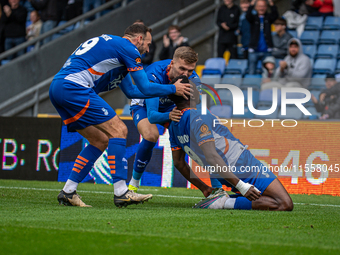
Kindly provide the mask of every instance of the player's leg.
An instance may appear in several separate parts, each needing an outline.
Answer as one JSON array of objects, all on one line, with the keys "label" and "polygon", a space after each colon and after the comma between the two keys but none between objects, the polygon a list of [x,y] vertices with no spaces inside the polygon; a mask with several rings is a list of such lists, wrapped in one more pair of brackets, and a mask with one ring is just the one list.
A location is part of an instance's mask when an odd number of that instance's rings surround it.
[{"label": "player's leg", "polygon": [[139,143],[136,154],[134,163],[132,176],[131,180],[129,184],[129,189],[136,191],[138,190],[141,177],[147,166],[151,158],[153,151],[153,149],[157,142],[159,136],[159,132],[157,126],[149,122],[147,118],[147,112],[145,107],[135,105],[131,107],[131,114],[133,118],[135,125],[142,136],[143,140]]}]

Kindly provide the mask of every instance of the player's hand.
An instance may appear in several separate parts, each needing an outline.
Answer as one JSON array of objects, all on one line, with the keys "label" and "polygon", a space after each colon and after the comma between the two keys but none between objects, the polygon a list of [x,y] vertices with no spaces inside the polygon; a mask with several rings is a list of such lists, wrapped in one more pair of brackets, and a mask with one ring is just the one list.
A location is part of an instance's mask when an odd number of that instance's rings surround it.
[{"label": "player's hand", "polygon": [[253,201],[254,201],[260,198],[261,194],[260,195],[260,191],[259,191],[253,186],[251,186],[248,191],[244,194],[244,198],[245,196],[248,200]]},{"label": "player's hand", "polygon": [[176,91],[175,95],[184,97],[187,101],[189,97],[193,96],[192,89],[191,90],[191,85],[188,83],[181,83],[182,79],[178,79],[174,84],[176,87]]},{"label": "player's hand", "polygon": [[169,114],[169,119],[172,121],[179,122],[181,118],[182,114],[182,112],[181,111],[176,108],[178,107],[174,107],[170,113]]}]

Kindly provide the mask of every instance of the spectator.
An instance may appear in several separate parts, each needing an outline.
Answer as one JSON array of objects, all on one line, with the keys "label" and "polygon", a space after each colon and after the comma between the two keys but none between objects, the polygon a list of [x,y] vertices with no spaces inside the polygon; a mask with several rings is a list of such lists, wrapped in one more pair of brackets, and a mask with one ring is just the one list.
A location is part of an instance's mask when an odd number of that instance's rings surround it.
[{"label": "spectator", "polygon": [[279,78],[279,82],[284,86],[289,87],[302,87],[307,88],[309,85],[312,72],[312,68],[310,58],[304,54],[303,51],[302,45],[299,39],[293,38],[288,41],[288,54],[283,61],[280,61],[280,65],[276,70],[276,74]]},{"label": "spectator", "polygon": [[246,17],[251,25],[251,36],[250,40],[248,53],[249,67],[249,74],[254,74],[258,60],[262,60],[266,57],[270,55],[272,50],[273,46],[271,31],[271,25],[278,17],[278,13],[277,9],[272,0],[268,0],[270,7],[271,11],[269,14],[267,11],[267,0],[252,0],[251,4],[247,12]]},{"label": "spectator", "polygon": [[304,0],[300,5],[298,12],[301,15],[309,15],[313,13],[317,12],[319,7],[315,5],[314,4],[314,0]]},{"label": "spectator", "polygon": [[179,27],[175,25],[171,25],[168,29],[168,35],[164,35],[163,38],[163,46],[160,53],[159,54],[159,59],[162,60],[168,59],[172,59],[175,51],[178,47],[185,46],[189,46],[188,39],[188,38],[182,36]]},{"label": "spectator", "polygon": [[[51,30],[57,26],[62,17],[64,11],[66,7],[68,0],[28,0],[32,3],[31,4],[36,10],[40,12],[41,18],[43,22],[41,30],[41,34],[43,34]],[[49,36],[43,40],[43,44],[45,44],[51,41],[53,36]]]},{"label": "spectator", "polygon": [[[84,14],[89,11],[93,9],[97,8],[106,2],[104,1],[106,0],[84,0],[83,3],[83,14]],[[99,13],[98,11],[95,16],[95,18],[99,18],[101,15],[100,11]]]},{"label": "spectator", "polygon": [[219,27],[218,48],[218,57],[224,58],[223,57],[225,50],[229,50],[231,59],[237,59],[237,38],[235,33],[237,29],[239,24],[240,10],[238,6],[234,5],[234,0],[224,0],[224,4],[219,8],[216,22]]},{"label": "spectator", "polygon": [[273,44],[274,48],[273,49],[272,54],[275,58],[282,59],[287,55],[288,42],[292,37],[286,30],[287,23],[285,19],[281,18],[278,18],[274,23],[274,25],[276,33],[272,36]]},{"label": "spectator", "polygon": [[1,3],[5,1],[1,1],[0,4],[0,55],[4,50],[4,42],[5,44],[4,29],[5,25],[4,20],[4,15],[5,15],[2,8],[3,4],[4,3]]},{"label": "spectator", "polygon": [[[19,0],[9,0],[9,6],[7,5],[3,6],[3,20],[5,25],[4,29],[5,45],[5,49],[6,51],[24,42],[25,42],[26,31],[26,27],[27,11],[25,7],[21,6]],[[8,57],[8,60],[10,60],[25,53],[24,49]]]},{"label": "spectator", "polygon": [[272,56],[268,56],[263,60],[262,71],[262,81],[261,90],[269,89],[275,87],[282,87],[282,86],[278,81],[278,74],[275,72],[276,68],[276,61],[274,57]]},{"label": "spectator", "polygon": [[334,9],[333,7],[334,11],[333,9],[334,15],[335,16],[339,17],[340,15],[340,1],[335,1],[337,0],[333,1],[333,2]]},{"label": "spectator", "polygon": [[308,0],[310,1],[306,1],[306,4],[311,6],[313,8],[317,9],[317,10],[309,14],[309,16],[333,16],[334,7],[333,6],[333,0]]},{"label": "spectator", "polygon": [[64,20],[68,21],[74,18],[83,14],[83,1],[81,0],[68,0],[67,6],[66,7]]},{"label": "spectator", "polygon": [[32,23],[26,29],[26,38],[28,41],[33,39],[39,36],[40,34],[41,29],[42,25],[42,21],[41,21],[39,13],[35,10],[30,13],[30,20]]},{"label": "spectator", "polygon": [[249,0],[241,0],[240,3],[240,7],[242,12],[240,16],[239,23],[239,29],[237,32],[237,34],[241,35],[241,40],[243,56],[244,59],[248,59],[248,49],[250,38],[250,24],[246,18],[246,14],[250,4]]},{"label": "spectator", "polygon": [[[156,48],[156,45],[153,39],[151,42],[151,45],[149,47],[149,52],[144,53],[142,56],[142,61],[144,68],[144,69],[153,62],[155,52]],[[135,21],[134,24],[140,24],[145,25],[143,21],[139,19]]]},{"label": "spectator", "polygon": [[326,83],[326,89],[322,91],[321,92],[319,96],[319,101],[312,93],[311,97],[317,112],[319,112],[323,115],[319,118],[322,119],[340,119],[340,99],[338,91],[339,89],[340,84],[336,84],[336,80],[334,75],[332,74],[328,74],[325,79]]}]

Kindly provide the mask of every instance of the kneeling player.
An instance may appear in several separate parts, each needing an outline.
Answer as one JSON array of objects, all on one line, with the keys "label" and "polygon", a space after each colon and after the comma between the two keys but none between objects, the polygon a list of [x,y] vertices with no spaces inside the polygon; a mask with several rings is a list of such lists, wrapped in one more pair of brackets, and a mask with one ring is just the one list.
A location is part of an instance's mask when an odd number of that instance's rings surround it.
[{"label": "kneeling player", "polygon": [[[195,108],[199,101],[199,94],[197,89],[193,83],[194,93],[194,98],[189,101],[180,96],[170,95],[169,97],[176,105],[178,110],[182,110],[182,116],[179,122],[171,122],[169,128],[170,140],[173,153],[173,158],[176,168],[182,173],[184,177],[195,185],[203,192],[207,185],[197,178],[193,178],[193,173],[185,160],[185,153],[189,155],[195,162],[202,166],[210,166],[216,169],[233,169],[233,171],[222,172],[218,174],[224,178],[225,183],[229,186],[233,187],[232,190],[239,194],[229,197],[227,193],[207,198],[196,204],[194,208],[225,209],[243,209],[291,211],[293,208],[293,203],[289,195],[283,186],[273,173],[264,167],[260,161],[255,158],[239,140],[234,137],[227,127],[220,125],[213,126],[213,121],[217,118],[208,112],[207,115],[203,115]],[[248,172],[242,171],[242,166],[252,166],[258,171]],[[254,192],[250,194],[244,190],[251,191],[260,190],[261,196]],[[179,78],[184,82],[188,82],[185,77],[179,76],[175,81]],[[254,189],[249,189],[250,183],[256,188]]]}]

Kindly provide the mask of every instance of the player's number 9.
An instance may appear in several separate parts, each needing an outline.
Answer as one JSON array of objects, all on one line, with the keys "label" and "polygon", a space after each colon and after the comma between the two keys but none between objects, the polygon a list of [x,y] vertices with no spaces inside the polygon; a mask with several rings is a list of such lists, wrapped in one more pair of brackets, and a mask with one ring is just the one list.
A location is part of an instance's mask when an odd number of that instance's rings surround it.
[{"label": "player's number 9", "polygon": [[94,37],[96,38],[92,38],[88,40],[81,45],[80,45],[78,50],[75,53],[75,55],[81,55],[85,53],[95,46],[98,42],[99,41],[99,37]]},{"label": "player's number 9", "polygon": [[204,165],[202,161],[199,157],[189,146],[185,145],[184,147],[184,151],[185,151],[187,155],[199,165],[203,167]]}]

